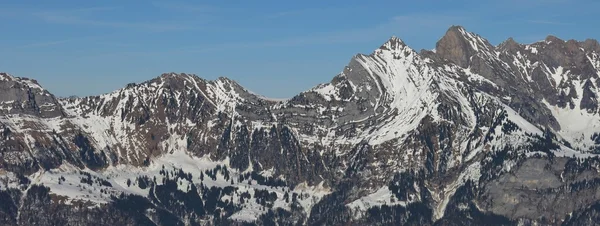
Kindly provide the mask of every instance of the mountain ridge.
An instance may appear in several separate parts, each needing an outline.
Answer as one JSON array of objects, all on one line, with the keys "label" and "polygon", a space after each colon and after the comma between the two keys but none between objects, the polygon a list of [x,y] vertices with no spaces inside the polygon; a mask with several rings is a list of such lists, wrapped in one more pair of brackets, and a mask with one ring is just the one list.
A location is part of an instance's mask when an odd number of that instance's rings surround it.
[{"label": "mountain ridge", "polygon": [[[509,42],[514,43],[520,46],[528,46],[544,42],[549,42],[556,41],[564,43],[569,42],[575,42],[579,45],[585,47],[584,49],[591,49],[600,52],[600,43],[596,39],[588,38],[584,40],[577,40],[573,39],[565,40],[559,38],[553,35],[548,35],[545,39],[527,44],[517,42],[511,37],[495,46],[491,45],[486,39],[474,33],[467,31],[463,26],[459,25],[452,25],[447,31],[445,35],[441,37],[439,41],[445,37],[450,33],[457,32],[464,36],[468,34],[473,35],[477,38],[479,38],[487,44],[495,48],[501,47],[505,42]],[[139,83],[144,83],[163,76],[168,75],[190,75],[205,80],[205,79],[193,73],[181,72],[165,72],[160,75]],[[413,49],[402,40],[402,39],[395,35],[391,35],[387,42],[382,45],[379,49],[393,40],[399,41],[400,45],[406,46],[416,52],[417,51]],[[223,79],[232,81],[243,87],[236,81],[225,76],[219,76],[213,80],[219,80]],[[92,95],[82,96],[79,98],[88,97],[93,97],[103,95],[119,90],[119,89],[96,95]],[[288,99],[293,98],[272,98],[256,93],[258,95],[263,96],[268,99]],[[0,72],[0,74],[4,76],[13,77],[11,74],[4,72]],[[30,78],[26,77],[14,77],[22,79],[31,80]],[[132,82],[128,84],[139,84],[136,82]],[[70,97],[60,97],[62,99],[66,99]],[[321,83],[316,85],[317,86],[325,83]],[[421,50],[424,51],[430,51],[428,50]],[[37,85],[37,81],[34,80]],[[305,90],[307,91],[311,89]]]},{"label": "mountain ridge", "polygon": [[[148,224],[169,225],[269,223],[292,225],[383,224],[485,224],[499,220],[508,224],[554,224],[589,220],[600,197],[593,192],[600,185],[599,166],[600,135],[595,132],[600,126],[597,101],[600,70],[597,41],[574,42],[553,40],[523,45],[509,40],[497,46],[459,26],[452,26],[438,42],[435,50],[418,53],[394,35],[370,54],[356,54],[344,69],[328,83],[323,83],[283,101],[271,101],[249,91],[231,79],[206,80],[192,74],[167,73],[138,84],[133,83],[107,94],[77,98],[58,98],[25,79],[17,81],[0,80],[0,97],[0,155],[0,199],[33,207],[10,206],[0,212],[0,221],[7,224],[27,224],[26,217],[43,222],[58,220],[75,224],[94,214],[103,216],[117,224]],[[84,202],[93,212],[71,209],[71,204]],[[126,208],[124,215],[109,218],[110,212]],[[38,211],[49,211],[48,218],[33,216]],[[127,206],[142,202],[138,211]],[[578,219],[564,218],[575,211]]]}]

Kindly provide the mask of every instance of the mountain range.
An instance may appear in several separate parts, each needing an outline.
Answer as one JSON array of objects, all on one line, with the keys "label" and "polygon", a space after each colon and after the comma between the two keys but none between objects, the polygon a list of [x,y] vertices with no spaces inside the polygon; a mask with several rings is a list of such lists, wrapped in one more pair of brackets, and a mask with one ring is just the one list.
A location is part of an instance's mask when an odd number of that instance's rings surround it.
[{"label": "mountain range", "polygon": [[328,83],[318,85],[287,100],[274,100],[255,94],[227,77],[209,81],[192,74],[170,73],[99,96],[58,98],[33,80],[0,73],[0,225],[593,225],[600,221],[600,78],[600,44],[594,39],[565,41],[553,36],[531,44],[521,44],[509,39],[496,46],[459,26],[451,26],[433,50],[414,51],[397,37],[392,37],[371,53],[354,55],[347,66]]}]

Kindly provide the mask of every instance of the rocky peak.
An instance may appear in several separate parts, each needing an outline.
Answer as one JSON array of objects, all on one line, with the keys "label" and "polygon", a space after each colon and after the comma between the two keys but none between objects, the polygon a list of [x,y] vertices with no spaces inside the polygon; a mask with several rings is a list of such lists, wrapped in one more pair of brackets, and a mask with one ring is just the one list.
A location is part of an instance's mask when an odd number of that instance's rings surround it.
[{"label": "rocky peak", "polygon": [[581,47],[585,49],[586,51],[599,52],[600,52],[600,45],[598,41],[594,39],[586,39],[585,41],[581,42],[580,43]]},{"label": "rocky peak", "polygon": [[7,73],[0,73],[0,81],[9,82],[11,82],[13,87],[16,88],[21,87],[27,89],[32,89],[40,91],[45,91],[42,87],[38,82],[37,80],[23,77],[15,77]]},{"label": "rocky peak", "polygon": [[64,115],[61,107],[55,97],[42,87],[36,80],[27,78],[15,77],[6,73],[0,73],[0,113],[7,114],[24,114],[33,115],[45,118],[50,118]]},{"label": "rocky peak", "polygon": [[510,53],[515,53],[523,48],[523,45],[522,45],[517,42],[511,37],[505,41],[501,43],[498,47],[499,50],[502,51]]},{"label": "rocky peak", "polygon": [[392,36],[389,40],[379,47],[379,49],[384,50],[391,50],[389,51],[397,50],[401,48],[406,46],[404,42],[402,40],[395,36]]},{"label": "rocky peak", "polygon": [[0,81],[10,81],[14,80],[14,77],[11,75],[7,73],[1,72],[0,73]]},{"label": "rocky peak", "polygon": [[236,81],[232,79],[226,77],[220,76],[222,77],[218,77],[216,80],[209,82],[212,84],[217,87],[219,87],[229,93],[227,94],[229,95],[236,96],[241,95],[241,97],[245,99],[248,98],[252,98],[259,97],[253,93],[249,91],[241,85]]},{"label": "rocky peak", "polygon": [[169,88],[175,90],[181,90],[185,89],[185,86],[191,84],[187,84],[191,81],[195,81],[198,77],[194,75],[190,74],[182,73],[169,72],[171,73],[164,73],[162,74],[158,77],[154,79],[149,81],[151,83],[159,83],[165,88]]},{"label": "rocky peak", "polygon": [[561,39],[553,35],[548,35],[545,39],[546,43],[564,43],[564,40]]},{"label": "rocky peak", "polygon": [[546,37],[544,42],[537,43],[540,47],[540,54],[541,60],[548,66],[553,68],[562,67],[569,70],[571,74],[579,75],[584,79],[597,76],[593,64],[588,58],[587,53],[593,52],[596,45],[593,40],[581,42],[574,40],[565,41],[555,36],[550,35]]},{"label": "rocky peak", "polygon": [[580,46],[578,41],[572,39],[567,41],[566,41],[565,45],[569,52],[573,53],[578,52],[583,52]]},{"label": "rocky peak", "polygon": [[196,74],[170,72],[168,73],[163,73],[158,77],[145,83],[159,83],[164,88],[168,88],[174,91],[183,91],[191,89],[198,91],[203,91],[207,89],[224,89],[225,91],[229,91],[234,90],[238,92],[247,92],[247,90],[241,86],[238,82],[229,78],[221,76],[214,80],[207,80],[197,76]]},{"label": "rocky peak", "polygon": [[168,80],[181,80],[198,79],[203,79],[194,74],[185,73],[169,72],[167,73],[163,73],[155,79]]},{"label": "rocky peak", "polygon": [[241,87],[241,85],[239,85],[236,81],[231,79],[227,77],[226,77],[221,76],[217,78],[214,82],[228,84],[235,86]]},{"label": "rocky peak", "polygon": [[489,51],[494,48],[486,40],[475,34],[468,32],[461,26],[453,26],[448,29],[446,33],[436,44],[436,52],[439,56],[448,60],[466,69],[470,65],[471,57],[482,51]]},{"label": "rocky peak", "polygon": [[371,54],[384,58],[387,61],[403,59],[404,58],[410,61],[411,56],[416,55],[416,52],[406,45],[402,40],[395,36],[393,36]]}]

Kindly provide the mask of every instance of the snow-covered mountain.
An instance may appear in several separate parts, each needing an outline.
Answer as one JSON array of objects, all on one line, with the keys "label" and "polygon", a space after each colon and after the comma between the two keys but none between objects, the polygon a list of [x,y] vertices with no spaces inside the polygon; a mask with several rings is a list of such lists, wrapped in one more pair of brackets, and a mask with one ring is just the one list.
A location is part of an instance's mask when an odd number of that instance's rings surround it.
[{"label": "snow-covered mountain", "polygon": [[600,120],[598,100],[600,81],[600,45],[596,40],[564,41],[552,36],[527,46],[510,39],[495,47],[485,39],[458,26],[452,26],[437,44],[435,51],[416,52],[395,36],[369,55],[357,54],[330,83],[318,85],[287,100],[271,100],[255,94],[226,78],[209,81],[190,74],[167,73],[140,84],[132,84],[108,94],[81,98],[57,98],[33,80],[0,73],[0,225],[226,225],[236,224],[281,225],[488,225],[545,224],[584,225],[599,221],[600,201]]}]

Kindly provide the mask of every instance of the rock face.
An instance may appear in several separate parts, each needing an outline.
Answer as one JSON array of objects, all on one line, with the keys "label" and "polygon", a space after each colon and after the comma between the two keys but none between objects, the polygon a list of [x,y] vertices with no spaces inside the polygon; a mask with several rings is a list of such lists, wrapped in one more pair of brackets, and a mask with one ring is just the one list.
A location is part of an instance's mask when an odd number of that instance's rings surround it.
[{"label": "rock face", "polygon": [[599,220],[600,202],[600,121],[598,101],[600,80],[600,46],[596,40],[564,41],[552,36],[541,42],[525,45],[510,39],[497,46],[459,26],[452,26],[436,45],[436,50],[418,53],[394,36],[369,55],[357,54],[330,83],[319,85],[284,101],[274,101],[254,94],[228,78],[209,81],[190,74],[166,73],[154,79],[99,96],[56,98],[33,80],[0,73],[0,225],[373,225],[588,225]]},{"label": "rock face", "polygon": [[0,111],[3,115],[12,114],[25,114],[43,118],[50,118],[62,116],[64,115],[61,105],[53,95],[39,85],[36,80],[24,78],[17,78],[5,73],[0,73],[0,102],[2,103]]}]

